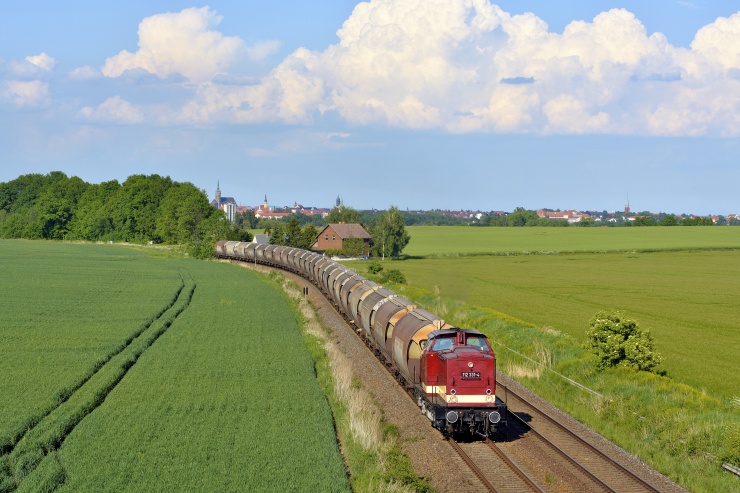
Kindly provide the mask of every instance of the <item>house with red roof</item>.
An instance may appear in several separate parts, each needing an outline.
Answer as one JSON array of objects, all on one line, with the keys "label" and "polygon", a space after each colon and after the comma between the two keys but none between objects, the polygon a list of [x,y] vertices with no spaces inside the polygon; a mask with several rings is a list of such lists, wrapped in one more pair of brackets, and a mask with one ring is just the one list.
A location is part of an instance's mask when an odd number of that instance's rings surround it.
[{"label": "house with red roof", "polygon": [[350,238],[359,238],[363,240],[364,246],[364,256],[369,255],[371,235],[359,224],[340,224],[329,224],[320,232],[315,243],[312,245],[312,249],[321,251],[332,250],[342,250],[344,240]]}]

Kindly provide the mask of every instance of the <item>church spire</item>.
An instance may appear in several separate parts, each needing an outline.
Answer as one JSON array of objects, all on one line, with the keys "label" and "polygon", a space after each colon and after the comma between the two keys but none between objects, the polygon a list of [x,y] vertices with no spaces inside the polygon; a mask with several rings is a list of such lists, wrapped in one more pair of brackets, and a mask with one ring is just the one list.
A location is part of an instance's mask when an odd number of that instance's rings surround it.
[{"label": "church spire", "polygon": [[217,186],[215,196],[215,201],[217,202],[217,206],[220,207],[221,205],[221,199],[220,182],[221,181],[217,180]]}]

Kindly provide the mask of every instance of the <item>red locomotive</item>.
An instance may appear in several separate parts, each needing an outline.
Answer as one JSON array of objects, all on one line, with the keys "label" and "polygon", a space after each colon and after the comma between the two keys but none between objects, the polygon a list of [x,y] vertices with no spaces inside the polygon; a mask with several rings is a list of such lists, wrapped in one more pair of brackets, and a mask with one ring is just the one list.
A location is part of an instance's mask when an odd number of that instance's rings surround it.
[{"label": "red locomotive", "polygon": [[417,401],[423,412],[432,422],[435,427],[450,433],[476,433],[488,436],[495,431],[495,427],[505,425],[502,419],[505,415],[505,404],[496,397],[496,359],[485,335],[473,330],[462,330],[454,328],[430,332],[428,341],[420,359],[420,391],[417,397]]}]

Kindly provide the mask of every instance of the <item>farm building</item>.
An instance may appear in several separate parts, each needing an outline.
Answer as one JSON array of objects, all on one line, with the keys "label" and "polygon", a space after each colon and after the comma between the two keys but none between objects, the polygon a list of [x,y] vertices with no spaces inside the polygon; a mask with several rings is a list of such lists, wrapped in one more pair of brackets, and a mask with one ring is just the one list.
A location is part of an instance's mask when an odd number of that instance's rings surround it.
[{"label": "farm building", "polygon": [[369,255],[370,243],[371,237],[367,231],[359,224],[329,224],[320,232],[315,243],[312,245],[312,249],[321,251],[332,250],[339,250],[343,249],[343,243],[345,239],[352,238],[359,238],[363,240],[364,246],[364,256]]}]

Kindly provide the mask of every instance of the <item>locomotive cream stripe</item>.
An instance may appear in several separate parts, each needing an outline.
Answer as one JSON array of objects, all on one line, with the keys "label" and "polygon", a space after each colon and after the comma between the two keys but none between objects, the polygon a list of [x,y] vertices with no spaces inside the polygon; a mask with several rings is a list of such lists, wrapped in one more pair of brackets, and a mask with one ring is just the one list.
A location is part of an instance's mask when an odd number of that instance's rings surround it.
[{"label": "locomotive cream stripe", "polygon": [[465,394],[447,395],[447,386],[433,386],[422,384],[424,391],[427,395],[434,394],[445,400],[446,403],[457,404],[494,404],[496,400],[495,394],[488,395],[474,394]]}]

